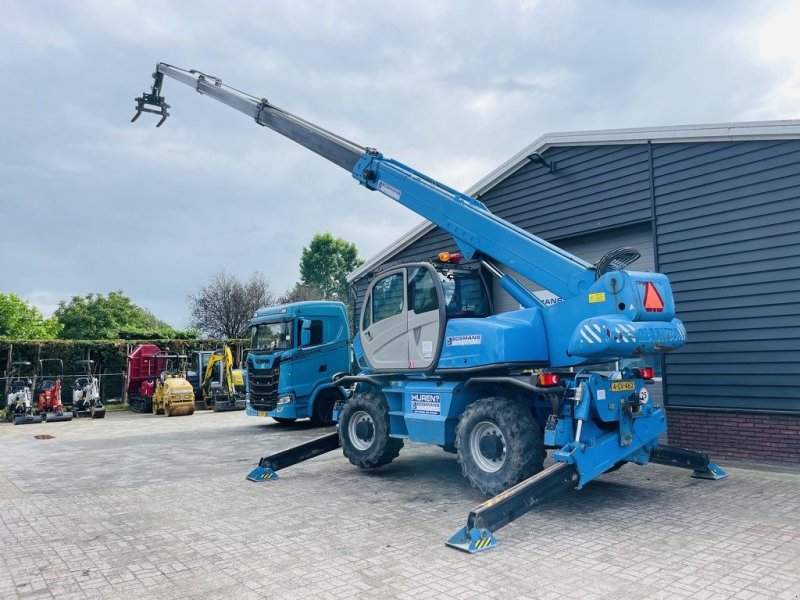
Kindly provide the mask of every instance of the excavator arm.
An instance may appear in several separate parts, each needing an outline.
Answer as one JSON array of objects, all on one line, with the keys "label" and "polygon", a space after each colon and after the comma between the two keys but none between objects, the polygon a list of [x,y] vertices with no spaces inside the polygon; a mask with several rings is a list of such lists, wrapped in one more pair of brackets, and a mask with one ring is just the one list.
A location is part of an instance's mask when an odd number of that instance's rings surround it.
[{"label": "excavator arm", "polygon": [[233,356],[229,347],[225,344],[222,349],[214,352],[210,357],[205,369],[202,381],[200,387],[204,397],[209,394],[209,387],[211,382],[214,377],[214,371],[217,364],[221,362],[222,376],[221,385],[229,397],[234,397],[236,393],[233,377]]}]

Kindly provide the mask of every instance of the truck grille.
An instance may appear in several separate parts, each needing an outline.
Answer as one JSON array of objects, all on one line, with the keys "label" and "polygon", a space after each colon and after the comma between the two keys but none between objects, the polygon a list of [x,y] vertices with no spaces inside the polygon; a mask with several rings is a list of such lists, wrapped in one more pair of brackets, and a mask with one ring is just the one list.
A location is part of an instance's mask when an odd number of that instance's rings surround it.
[{"label": "truck grille", "polygon": [[255,369],[252,363],[248,365],[248,380],[250,399],[250,403],[253,409],[260,411],[270,411],[275,409],[277,405],[278,393],[279,367],[277,359],[271,369]]}]

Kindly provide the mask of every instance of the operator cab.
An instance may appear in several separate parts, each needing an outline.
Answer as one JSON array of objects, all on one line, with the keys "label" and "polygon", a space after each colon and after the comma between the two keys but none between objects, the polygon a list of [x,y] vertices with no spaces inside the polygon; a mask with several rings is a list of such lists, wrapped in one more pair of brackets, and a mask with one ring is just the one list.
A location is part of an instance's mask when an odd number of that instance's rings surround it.
[{"label": "operator cab", "polygon": [[444,331],[448,320],[462,318],[484,318],[492,313],[486,284],[478,269],[459,267],[460,255],[441,253],[437,262],[405,264],[381,273],[370,286],[362,307],[359,338],[366,359],[373,371],[429,371],[435,367],[441,354]]}]

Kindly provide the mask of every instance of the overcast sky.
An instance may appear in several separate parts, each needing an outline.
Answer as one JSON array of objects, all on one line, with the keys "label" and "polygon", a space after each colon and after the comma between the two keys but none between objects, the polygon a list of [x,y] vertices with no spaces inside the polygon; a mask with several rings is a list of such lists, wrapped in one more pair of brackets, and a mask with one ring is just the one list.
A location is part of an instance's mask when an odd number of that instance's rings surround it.
[{"label": "overcast sky", "polygon": [[363,258],[369,258],[421,220],[385,196],[361,189],[346,172],[228,108],[171,79],[163,87],[172,115],[160,130],[150,114],[131,125],[135,97],[149,86],[156,61],[199,69],[407,164],[463,190],[545,132],[796,118],[800,101],[800,9],[797,2],[451,1],[384,2],[314,1],[182,2],[134,0],[57,1],[0,0],[0,61],[4,83],[0,101],[0,291],[18,293],[49,314],[60,300],[79,294],[120,289],[173,326],[187,326],[186,296],[221,267],[247,278],[254,270],[264,273],[278,293],[296,282],[301,250],[316,232],[327,231],[356,243]]}]

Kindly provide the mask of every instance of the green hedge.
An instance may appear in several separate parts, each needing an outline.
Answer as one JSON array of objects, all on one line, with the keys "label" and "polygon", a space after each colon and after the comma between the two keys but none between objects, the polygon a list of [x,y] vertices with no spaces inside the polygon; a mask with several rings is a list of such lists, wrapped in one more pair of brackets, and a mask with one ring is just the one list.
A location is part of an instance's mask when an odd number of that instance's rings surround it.
[{"label": "green hedge", "polygon": [[[237,362],[241,352],[249,346],[250,340],[246,339],[224,341],[209,339],[162,339],[160,340],[45,340],[41,341],[21,340],[17,341],[9,340],[0,341],[0,371],[4,379],[0,383],[0,393],[5,390],[6,377],[9,363],[13,361],[30,361],[34,368],[38,365],[38,359],[60,359],[64,362],[65,380],[65,396],[71,384],[70,379],[75,373],[74,363],[79,360],[90,359],[94,361],[94,372],[101,376],[101,392],[104,400],[122,397],[124,382],[124,374],[127,369],[127,356],[139,343],[154,343],[161,349],[188,355],[195,350],[211,350],[220,348],[224,342],[229,345]],[[5,406],[5,396],[3,395],[0,406]]]}]

